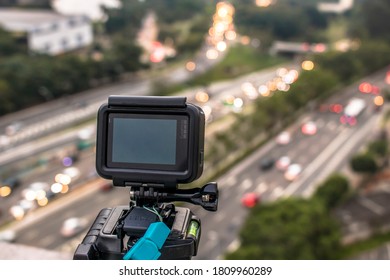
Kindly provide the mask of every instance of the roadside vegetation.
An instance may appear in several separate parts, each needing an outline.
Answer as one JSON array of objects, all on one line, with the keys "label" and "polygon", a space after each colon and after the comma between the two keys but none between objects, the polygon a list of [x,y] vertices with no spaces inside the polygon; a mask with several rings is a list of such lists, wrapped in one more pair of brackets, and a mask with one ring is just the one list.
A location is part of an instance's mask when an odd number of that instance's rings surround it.
[{"label": "roadside vegetation", "polygon": [[341,236],[341,232],[337,222],[330,214],[331,210],[337,205],[348,195],[349,188],[347,179],[340,175],[333,175],[318,188],[316,193],[309,199],[297,198],[291,198],[277,201],[273,203],[259,205],[253,208],[240,233],[241,245],[239,249],[226,255],[226,259],[258,259],[293,260],[302,259],[306,260],[313,259],[336,259],[341,246],[340,242]]}]

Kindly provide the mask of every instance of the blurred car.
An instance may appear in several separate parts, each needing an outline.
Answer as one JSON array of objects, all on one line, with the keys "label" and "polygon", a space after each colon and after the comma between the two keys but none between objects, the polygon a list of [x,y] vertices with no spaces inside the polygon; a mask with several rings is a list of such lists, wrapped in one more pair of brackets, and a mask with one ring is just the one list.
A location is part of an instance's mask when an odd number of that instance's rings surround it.
[{"label": "blurred car", "polygon": [[283,156],[279,158],[276,162],[276,167],[278,170],[285,171],[289,166],[291,162],[291,159],[287,156]]},{"label": "blurred car", "polygon": [[288,145],[286,144],[290,143],[291,139],[291,135],[288,131],[284,131],[280,133],[276,138],[276,140],[277,144],[282,145]]},{"label": "blurred car", "polygon": [[265,171],[268,170],[272,169],[275,163],[275,160],[272,158],[265,158],[260,161],[260,169]]},{"label": "blurred car", "polygon": [[60,234],[64,237],[71,237],[76,235],[82,232],[87,227],[88,223],[87,219],[84,218],[72,217],[70,218],[69,218],[64,221],[60,230]]},{"label": "blurred car", "polygon": [[6,135],[0,135],[0,146],[5,146],[9,145],[11,141],[10,142],[10,137],[9,137]]},{"label": "blurred car", "polygon": [[324,113],[327,112],[338,114],[340,114],[343,110],[343,106],[341,104],[337,103],[332,103],[330,104],[323,104],[319,105],[318,109],[319,111]]},{"label": "blurred car", "polygon": [[317,126],[314,121],[309,121],[302,125],[301,130],[303,134],[308,135],[315,135],[317,132]]},{"label": "blurred car", "polygon": [[11,242],[15,241],[16,237],[16,233],[14,231],[10,230],[3,230],[5,231],[0,231],[0,242]]},{"label": "blurred car", "polygon": [[0,185],[0,197],[5,197],[10,195],[13,191],[13,190],[21,185],[21,183],[19,179],[15,177],[11,177],[4,180]]},{"label": "blurred car", "polygon": [[334,103],[336,104],[331,104],[329,107],[329,111],[333,113],[340,114],[343,110],[343,106],[340,104],[338,103]]},{"label": "blurred car", "polygon": [[252,192],[244,194],[244,195],[241,200],[241,202],[244,207],[251,208],[257,205],[260,201],[260,195],[257,193]]},{"label": "blurred car", "polygon": [[14,135],[22,129],[23,124],[20,122],[16,122],[12,123],[5,128],[5,132],[7,136],[12,136]]},{"label": "blurred car", "polygon": [[21,184],[21,182],[19,178],[15,177],[12,177],[8,178],[3,181],[3,185],[7,185],[11,188],[13,189],[19,187]]},{"label": "blurred car", "polygon": [[25,199],[31,201],[38,200],[46,196],[46,193],[50,188],[49,184],[45,182],[35,182],[31,184],[28,187],[22,191],[22,195],[24,198]]},{"label": "blurred car", "polygon": [[297,164],[291,164],[287,169],[284,175],[285,179],[289,181],[292,181],[296,179],[302,171],[302,169],[301,165]]},{"label": "blurred car", "polygon": [[37,204],[30,200],[24,199],[22,200],[21,200],[16,204],[10,207],[9,212],[16,220],[20,220],[23,219],[28,212],[37,207]]}]

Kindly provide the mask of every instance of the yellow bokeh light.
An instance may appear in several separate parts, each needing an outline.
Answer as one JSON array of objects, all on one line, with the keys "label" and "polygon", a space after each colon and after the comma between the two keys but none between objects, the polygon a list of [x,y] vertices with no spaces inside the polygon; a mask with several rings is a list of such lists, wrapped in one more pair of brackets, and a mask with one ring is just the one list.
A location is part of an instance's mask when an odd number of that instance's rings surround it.
[{"label": "yellow bokeh light", "polygon": [[67,185],[63,185],[61,192],[62,193],[64,194],[68,192],[69,190],[69,186]]},{"label": "yellow bokeh light", "polygon": [[226,17],[228,14],[228,8],[227,10],[226,6],[221,6],[217,11],[218,16],[224,18],[222,17]]},{"label": "yellow bokeh light", "polygon": [[246,36],[242,36],[241,39],[241,43],[244,45],[249,45],[250,43],[250,37]]},{"label": "yellow bokeh light", "polygon": [[223,22],[219,22],[214,24],[214,29],[215,33],[223,33],[225,31],[226,27],[226,26]]},{"label": "yellow bokeh light", "polygon": [[229,96],[226,96],[225,101],[225,103],[229,105],[233,105],[234,103],[235,97],[231,95],[227,95]]},{"label": "yellow bokeh light", "polygon": [[269,7],[272,3],[272,1],[270,0],[256,0],[256,5],[260,7]]},{"label": "yellow bokeh light", "polygon": [[304,60],[306,61],[303,61],[301,65],[303,70],[305,70],[310,71],[314,69],[314,62],[313,62],[309,60]]},{"label": "yellow bokeh light", "polygon": [[214,27],[210,27],[212,28],[209,28],[209,32],[208,32],[210,36],[214,36],[215,35],[215,31]]},{"label": "yellow bokeh light", "polygon": [[18,221],[23,219],[25,215],[25,212],[21,206],[17,205],[18,206],[14,206],[10,208],[10,214],[16,219],[14,220],[18,220]]},{"label": "yellow bokeh light", "polygon": [[4,187],[0,187],[0,196],[2,197],[6,197],[10,195],[12,191],[12,189],[8,186],[2,186]]},{"label": "yellow bokeh light", "polygon": [[376,96],[374,99],[374,104],[378,106],[382,106],[384,103],[384,98],[381,96]]},{"label": "yellow bokeh light", "polygon": [[187,70],[192,72],[193,71],[196,69],[196,63],[192,61],[188,61],[190,62],[187,62],[185,67],[186,67]]},{"label": "yellow bokeh light", "polygon": [[207,92],[203,91],[199,91],[197,92],[195,97],[198,102],[205,103],[209,100],[209,96]]},{"label": "yellow bokeh light", "polygon": [[42,207],[47,205],[48,204],[48,200],[45,196],[44,198],[37,200],[37,204]]},{"label": "yellow bokeh light", "polygon": [[71,180],[71,177],[69,175],[59,173],[55,176],[55,180],[58,184],[59,183],[63,185],[67,185],[70,184]]},{"label": "yellow bokeh light", "polygon": [[235,40],[237,36],[236,32],[234,30],[230,30],[225,33],[225,37],[226,39],[232,41],[230,40]]},{"label": "yellow bokeh light", "polygon": [[38,201],[43,199],[46,198],[46,191],[42,190],[40,190],[36,192],[36,200]]}]

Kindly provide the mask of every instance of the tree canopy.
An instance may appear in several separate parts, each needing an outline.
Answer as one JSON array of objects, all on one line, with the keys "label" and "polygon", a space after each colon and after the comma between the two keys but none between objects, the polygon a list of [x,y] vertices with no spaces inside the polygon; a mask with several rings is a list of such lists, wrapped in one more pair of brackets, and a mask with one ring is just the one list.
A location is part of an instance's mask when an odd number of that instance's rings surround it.
[{"label": "tree canopy", "polygon": [[322,203],[315,200],[293,199],[288,199],[269,204],[260,205],[254,208],[243,226],[240,234],[241,246],[238,250],[227,255],[226,259],[269,259],[276,260],[285,259],[289,260],[308,259],[335,259],[339,248],[340,233],[338,225],[329,215]]},{"label": "tree canopy", "polygon": [[321,184],[318,187],[313,197],[322,201],[327,209],[331,210],[345,200],[349,192],[349,182],[346,177],[340,174],[334,174],[329,177]]}]

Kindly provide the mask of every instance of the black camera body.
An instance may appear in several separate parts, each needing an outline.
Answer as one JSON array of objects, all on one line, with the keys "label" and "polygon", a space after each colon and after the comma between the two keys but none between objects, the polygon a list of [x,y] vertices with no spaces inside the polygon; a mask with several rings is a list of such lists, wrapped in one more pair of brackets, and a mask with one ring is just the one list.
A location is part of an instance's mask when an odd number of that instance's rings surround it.
[{"label": "black camera body", "polygon": [[216,182],[209,183],[201,188],[187,189],[179,189],[177,184],[187,184],[199,178],[203,172],[205,119],[202,109],[192,104],[186,104],[186,97],[156,97],[110,96],[107,103],[100,107],[97,119],[96,170],[101,177],[112,180],[114,186],[130,188],[130,205],[102,209],[74,254],[74,259],[122,259],[145,234],[152,223],[161,222],[169,228],[169,234],[161,247],[159,259],[189,259],[196,255],[201,233],[201,222],[188,208],[178,207],[169,202],[181,201],[199,205],[210,211],[216,211],[218,203],[218,191]]}]

